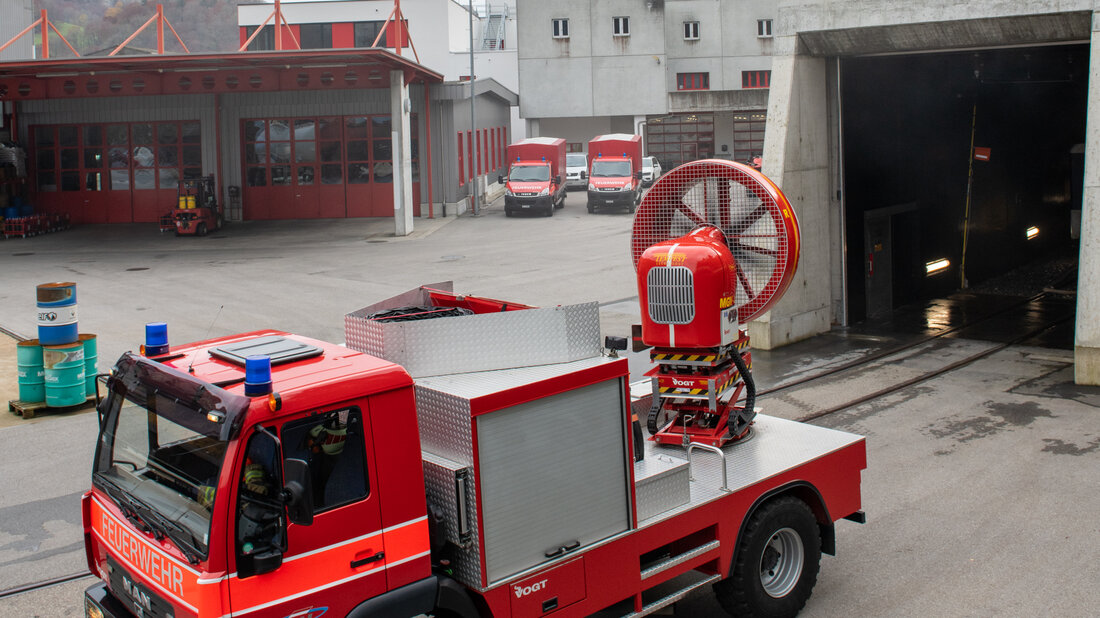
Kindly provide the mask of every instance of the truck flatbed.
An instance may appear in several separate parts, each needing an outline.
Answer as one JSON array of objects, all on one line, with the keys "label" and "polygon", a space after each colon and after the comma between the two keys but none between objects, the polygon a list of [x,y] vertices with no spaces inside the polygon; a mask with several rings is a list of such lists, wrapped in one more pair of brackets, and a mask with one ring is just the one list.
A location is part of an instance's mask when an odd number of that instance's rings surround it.
[{"label": "truck flatbed", "polygon": [[863,441],[863,436],[765,415],[757,413],[751,438],[746,441],[728,444],[721,449],[722,457],[709,449],[695,448],[690,455],[685,448],[658,445],[652,440],[645,440],[645,459],[635,464],[635,484],[641,486],[650,478],[638,472],[656,461],[666,461],[665,467],[676,466],[670,476],[685,481],[689,491],[686,502],[671,508],[665,508],[670,498],[667,492],[637,492],[639,514],[659,511],[644,519],[639,518],[639,528],[651,526],[712,501],[806,465],[810,462]]}]

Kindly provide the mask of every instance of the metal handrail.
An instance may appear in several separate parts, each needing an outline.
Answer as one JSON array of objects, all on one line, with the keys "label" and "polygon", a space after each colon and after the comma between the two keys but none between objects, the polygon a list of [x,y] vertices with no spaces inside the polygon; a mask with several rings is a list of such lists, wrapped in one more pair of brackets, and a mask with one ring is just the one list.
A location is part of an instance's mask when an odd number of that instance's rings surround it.
[{"label": "metal handrail", "polygon": [[722,462],[722,490],[728,492],[730,491],[728,487],[728,469],[726,463],[726,457],[724,451],[714,446],[696,442],[692,442],[687,446],[689,469],[689,481],[694,481],[695,479],[692,473],[692,451],[697,448],[701,448],[708,451],[718,454],[721,458]]}]

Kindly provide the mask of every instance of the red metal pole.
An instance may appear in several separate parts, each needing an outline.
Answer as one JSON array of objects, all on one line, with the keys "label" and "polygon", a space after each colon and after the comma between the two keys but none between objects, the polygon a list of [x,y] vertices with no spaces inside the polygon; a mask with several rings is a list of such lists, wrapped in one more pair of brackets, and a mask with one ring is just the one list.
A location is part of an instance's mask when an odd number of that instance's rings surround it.
[{"label": "red metal pole", "polygon": [[164,22],[163,5],[158,3],[156,7],[157,29],[157,54],[164,55]]},{"label": "red metal pole", "polygon": [[[370,47],[376,47],[385,33],[385,24],[382,29],[378,34],[375,39],[372,43]],[[388,17],[386,21],[388,22],[392,18],[397,10],[396,6],[391,12]]]},{"label": "red metal pole", "polygon": [[274,0],[275,26],[275,50],[283,50],[282,41],[282,29],[283,19],[281,11],[281,5],[280,0]]},{"label": "red metal pole", "polygon": [[41,20],[37,20],[23,30],[6,43],[0,47],[0,51],[2,51],[24,35],[32,30],[42,22]]},{"label": "red metal pole", "polygon": [[394,29],[396,41],[395,50],[397,55],[400,56],[403,43],[402,23],[403,17],[400,7],[400,0],[395,0],[395,7],[394,11],[395,15],[394,20]]},{"label": "red metal pole", "polygon": [[51,24],[46,24],[51,27],[61,40],[70,50],[75,56],[79,57],[80,55],[64,36],[56,27]]},{"label": "red metal pole", "polygon": [[238,50],[242,52],[246,50],[253,40],[261,33],[262,29],[275,15],[275,13],[271,13],[262,23],[245,42]]},{"label": "red metal pole", "polygon": [[132,41],[147,27],[157,19],[156,14],[148,20],[136,31],[111,52],[108,56],[113,56],[123,49]]},{"label": "red metal pole", "polygon": [[223,224],[227,210],[224,200],[225,196],[223,189],[223,175],[221,131],[221,106],[220,93],[215,93],[215,126],[216,148],[216,164],[217,168],[216,172],[217,194],[218,198],[221,203],[221,211],[223,214]]},{"label": "red metal pole", "polygon": [[425,150],[427,154],[426,171],[428,182],[429,219],[434,219],[434,210],[433,189],[434,179],[432,175],[432,151],[431,128],[431,112],[429,83],[425,80],[423,83],[425,95],[426,133]]},{"label": "red metal pole", "polygon": [[49,31],[47,13],[46,9],[41,9],[42,39],[42,45],[43,57],[47,60],[49,57],[49,43],[48,38]]}]

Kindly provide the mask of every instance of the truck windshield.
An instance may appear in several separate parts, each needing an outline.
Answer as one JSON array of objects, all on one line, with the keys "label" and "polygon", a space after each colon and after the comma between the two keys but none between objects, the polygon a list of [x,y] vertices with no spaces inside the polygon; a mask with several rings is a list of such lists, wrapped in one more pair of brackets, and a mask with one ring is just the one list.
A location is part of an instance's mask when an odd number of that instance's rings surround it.
[{"label": "truck windshield", "polygon": [[93,484],[111,498],[136,527],[159,538],[168,537],[191,563],[196,563],[207,556],[213,505],[228,442],[240,412],[241,398],[177,372],[155,368],[156,363],[126,355],[119,362],[109,384],[110,391],[103,411],[105,415],[94,464]]},{"label": "truck windshield", "polygon": [[577,154],[567,154],[567,167],[585,167],[587,163],[587,157],[582,153]]},{"label": "truck windshield", "polygon": [[550,178],[550,170],[548,165],[526,165],[524,166],[514,166],[511,168],[508,180],[511,182],[547,182]]},{"label": "truck windshield", "polygon": [[597,159],[592,165],[591,177],[631,177],[631,162],[620,160],[616,161],[602,160]]}]

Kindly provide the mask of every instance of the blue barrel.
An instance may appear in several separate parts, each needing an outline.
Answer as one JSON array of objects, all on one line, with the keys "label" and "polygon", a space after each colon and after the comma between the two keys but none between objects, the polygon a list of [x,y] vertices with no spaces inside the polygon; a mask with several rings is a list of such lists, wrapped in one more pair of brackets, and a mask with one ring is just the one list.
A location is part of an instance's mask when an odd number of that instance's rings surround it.
[{"label": "blue barrel", "polygon": [[37,309],[38,338],[43,346],[70,344],[78,342],[76,284],[72,282],[57,282],[37,285]]},{"label": "blue barrel", "polygon": [[70,344],[42,346],[45,388],[45,403],[51,407],[61,407],[77,405],[86,401],[85,365],[84,360],[84,344],[79,341]]},{"label": "blue barrel", "polygon": [[5,219],[15,219],[20,217],[20,208],[16,206],[9,206],[4,208],[3,213]]},{"label": "blue barrel", "polygon": [[39,340],[33,339],[17,343],[17,363],[19,400],[26,403],[37,403],[45,400],[45,392],[43,358],[43,352]]},{"label": "blue barrel", "polygon": [[95,395],[95,380],[97,372],[97,339],[95,334],[81,333],[78,337],[83,345],[83,349],[85,366],[85,377],[86,395],[90,397]]}]

